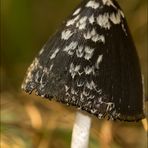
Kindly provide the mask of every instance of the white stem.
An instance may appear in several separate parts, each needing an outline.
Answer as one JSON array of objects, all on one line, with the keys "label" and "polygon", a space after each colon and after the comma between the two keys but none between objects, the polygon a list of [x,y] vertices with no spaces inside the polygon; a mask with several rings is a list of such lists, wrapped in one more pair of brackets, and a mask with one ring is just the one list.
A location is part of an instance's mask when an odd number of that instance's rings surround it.
[{"label": "white stem", "polygon": [[80,112],[77,112],[76,115],[76,117],[73,129],[72,137],[71,148],[88,148],[89,140],[89,136],[91,124],[91,118],[88,116]]}]

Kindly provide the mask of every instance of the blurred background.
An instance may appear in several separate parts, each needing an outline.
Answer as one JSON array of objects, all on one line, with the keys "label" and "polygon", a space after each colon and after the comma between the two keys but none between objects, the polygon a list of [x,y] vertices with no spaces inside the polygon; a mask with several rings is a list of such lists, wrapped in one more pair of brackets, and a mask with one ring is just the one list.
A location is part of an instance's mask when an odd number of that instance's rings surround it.
[{"label": "blurred background", "polygon": [[[45,100],[33,95],[28,95],[22,92],[20,88],[27,68],[43,45],[47,40],[56,30],[60,26],[63,21],[73,10],[80,2],[80,0],[5,0],[1,0],[1,47],[0,51],[1,56],[0,71],[0,80],[1,86],[0,90],[1,102],[1,127],[0,131],[1,137],[1,142],[0,147],[5,148],[70,148],[70,143],[72,130],[75,114],[75,109],[67,107],[53,101]],[[147,136],[141,122],[135,123],[126,123],[118,122],[114,123],[102,120],[98,120],[94,116],[91,130],[90,143],[89,148],[100,148],[98,147],[106,148],[147,148]],[[148,71],[147,67],[148,53],[148,43],[147,0],[118,0],[119,3],[124,11],[136,45],[140,60],[143,74],[145,78],[145,98],[148,98]]]}]

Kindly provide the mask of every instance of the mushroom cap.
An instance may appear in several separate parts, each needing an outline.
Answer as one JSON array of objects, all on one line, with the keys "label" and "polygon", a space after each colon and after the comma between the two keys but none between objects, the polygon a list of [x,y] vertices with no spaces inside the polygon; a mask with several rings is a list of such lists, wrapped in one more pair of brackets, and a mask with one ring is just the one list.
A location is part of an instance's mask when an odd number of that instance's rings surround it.
[{"label": "mushroom cap", "polygon": [[22,89],[29,93],[33,91],[38,95],[42,97],[51,99],[53,98],[60,102],[73,106],[86,111],[96,116],[100,119],[106,117],[113,120],[117,119],[127,121],[137,121],[144,118],[143,107],[143,101],[142,80],[139,62],[135,47],[122,11],[116,1],[108,0],[84,0],[75,10],[56,33],[51,37],[43,47],[28,69],[26,76],[22,85]]}]

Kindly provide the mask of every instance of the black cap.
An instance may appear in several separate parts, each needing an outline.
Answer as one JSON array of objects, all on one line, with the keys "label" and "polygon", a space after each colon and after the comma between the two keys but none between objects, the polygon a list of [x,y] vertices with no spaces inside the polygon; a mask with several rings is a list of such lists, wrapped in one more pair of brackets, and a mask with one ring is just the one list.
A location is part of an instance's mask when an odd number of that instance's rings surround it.
[{"label": "black cap", "polygon": [[50,99],[54,98],[58,101],[70,105],[75,106],[96,116],[100,119],[106,117],[113,120],[117,119],[127,121],[137,121],[144,118],[143,107],[143,96],[141,72],[138,58],[135,47],[122,11],[117,2],[110,0],[84,0],[56,33],[46,43],[27,71],[27,75],[22,85],[23,90],[29,93],[35,91],[37,95]]}]

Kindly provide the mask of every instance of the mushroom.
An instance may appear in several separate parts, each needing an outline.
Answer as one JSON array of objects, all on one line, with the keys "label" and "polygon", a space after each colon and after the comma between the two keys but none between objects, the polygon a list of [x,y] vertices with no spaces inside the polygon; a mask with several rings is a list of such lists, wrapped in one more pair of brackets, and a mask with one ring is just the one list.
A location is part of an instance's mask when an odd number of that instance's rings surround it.
[{"label": "mushroom", "polygon": [[[59,102],[72,106],[74,106],[101,119],[105,117],[112,120],[133,121],[137,121],[144,118],[143,107],[143,100],[142,81],[139,62],[135,47],[133,42],[123,13],[117,2],[110,0],[84,0],[75,10],[73,13],[52,38],[47,41],[31,65],[28,69],[27,74],[22,85],[22,89],[29,93],[33,91],[39,96],[50,99],[55,99]],[[78,112],[76,115],[76,119],[73,130],[71,148],[87,148],[88,146],[89,132],[91,124],[91,119],[88,115]]]}]

